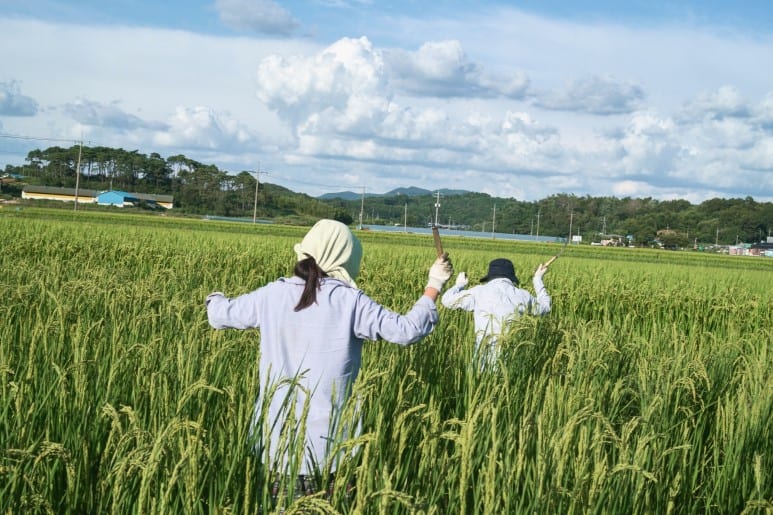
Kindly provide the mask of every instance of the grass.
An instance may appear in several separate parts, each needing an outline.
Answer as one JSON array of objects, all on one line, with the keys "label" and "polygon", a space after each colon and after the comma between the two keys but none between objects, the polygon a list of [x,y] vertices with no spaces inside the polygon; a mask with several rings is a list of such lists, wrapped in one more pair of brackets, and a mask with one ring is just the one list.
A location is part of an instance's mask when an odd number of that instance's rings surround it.
[{"label": "grass", "polygon": [[[497,367],[481,372],[469,362],[474,338],[470,314],[440,308],[441,323],[425,341],[406,349],[383,342],[367,342],[350,417],[362,416],[363,434],[357,441],[341,441],[348,457],[339,465],[334,496],[283,500],[290,512],[347,513],[773,513],[773,357],[773,294],[769,288],[773,259],[572,246],[544,278],[554,302],[548,317],[520,319],[509,336]],[[294,245],[306,231],[302,228],[110,214],[23,209],[0,211],[0,454],[0,511],[4,513],[256,513],[268,505],[271,473],[247,447],[247,431],[260,384],[256,369],[260,350],[258,331],[211,331],[202,301],[211,290],[242,294],[292,271]],[[406,311],[421,293],[434,252],[430,237],[360,232],[365,254],[359,284],[371,297],[397,311]],[[476,280],[493,257],[509,256],[527,289],[531,270],[556,251],[550,244],[443,238],[456,269]],[[355,492],[345,495],[348,482],[356,484]]]}]

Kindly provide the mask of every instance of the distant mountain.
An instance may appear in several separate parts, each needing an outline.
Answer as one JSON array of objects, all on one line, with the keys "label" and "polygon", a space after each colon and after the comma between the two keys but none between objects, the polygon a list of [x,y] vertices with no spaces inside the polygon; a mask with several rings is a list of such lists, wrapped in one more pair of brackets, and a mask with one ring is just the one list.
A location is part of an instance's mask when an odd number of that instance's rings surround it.
[{"label": "distant mountain", "polygon": [[415,196],[430,195],[434,193],[432,191],[416,187],[411,186],[406,188],[405,187],[399,188],[394,189],[382,195],[385,196],[397,196],[401,195],[410,196]]},{"label": "distant mountain", "polygon": [[[408,187],[397,188],[383,194],[371,193],[365,193],[365,198],[374,197],[407,196],[412,197],[432,195],[439,191],[442,196],[462,195],[470,192],[463,190],[439,189],[441,190],[429,190],[412,186]],[[344,192],[326,193],[315,198],[322,200],[340,199],[345,200],[356,200],[362,198],[362,194],[349,191],[342,191]]]},{"label": "distant mountain", "polygon": [[[344,192],[326,193],[315,198],[322,200],[330,200],[335,199],[350,200],[354,200],[362,198],[362,194],[349,191],[342,191]],[[366,193],[365,197],[372,196],[372,194],[368,194]]]}]

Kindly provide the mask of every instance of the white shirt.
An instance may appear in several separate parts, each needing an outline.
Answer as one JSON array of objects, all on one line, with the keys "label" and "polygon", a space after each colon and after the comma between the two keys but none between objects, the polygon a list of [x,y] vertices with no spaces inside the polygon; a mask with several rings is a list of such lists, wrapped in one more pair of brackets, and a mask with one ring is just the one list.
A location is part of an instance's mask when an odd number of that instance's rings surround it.
[{"label": "white shirt", "polygon": [[537,295],[533,297],[527,290],[516,287],[508,278],[495,278],[483,284],[477,285],[467,290],[460,286],[453,286],[444,293],[441,299],[443,306],[452,309],[460,309],[473,312],[474,325],[477,345],[486,337],[489,343],[494,344],[497,337],[507,329],[508,323],[522,314],[543,315],[549,312],[551,308],[551,299],[540,277],[534,277],[533,282],[534,289]]},{"label": "white shirt", "polygon": [[[435,302],[423,295],[408,313],[401,315],[385,308],[371,299],[363,292],[337,279],[327,278],[322,280],[316,303],[298,312],[294,310],[304,288],[304,279],[293,277],[278,280],[250,293],[231,299],[219,294],[210,295],[207,310],[209,322],[214,328],[261,328],[260,376],[262,395],[266,395],[266,383],[270,386],[302,374],[299,383],[302,388],[292,389],[298,395],[294,403],[296,424],[300,419],[306,397],[303,388],[311,392],[304,447],[307,451],[300,473],[309,474],[313,472],[310,460],[322,466],[327,455],[337,423],[336,415],[344,404],[360,369],[363,340],[383,340],[402,345],[414,343],[430,333],[439,321]],[[273,424],[270,443],[272,459],[285,460],[287,452],[278,448],[280,431],[290,412],[281,406],[290,389],[284,384],[271,398],[267,423]],[[256,400],[252,431],[260,416],[263,400]]]}]

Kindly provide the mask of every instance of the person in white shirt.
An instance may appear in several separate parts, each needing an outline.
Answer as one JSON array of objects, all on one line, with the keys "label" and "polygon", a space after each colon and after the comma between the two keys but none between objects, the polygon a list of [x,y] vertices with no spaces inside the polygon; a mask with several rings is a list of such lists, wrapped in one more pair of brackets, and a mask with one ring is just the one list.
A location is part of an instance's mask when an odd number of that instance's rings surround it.
[{"label": "person in white shirt", "polygon": [[465,290],[469,282],[465,272],[459,272],[454,286],[448,289],[441,298],[442,305],[451,309],[459,309],[473,312],[474,327],[476,339],[476,358],[482,366],[493,363],[498,355],[497,341],[508,329],[511,321],[522,315],[545,315],[551,311],[551,298],[543,283],[543,277],[548,267],[544,264],[539,265],[532,278],[535,296],[528,291],[519,287],[519,281],[515,273],[513,264],[509,259],[500,258],[490,261],[487,275],[481,279],[481,284]]},{"label": "person in white shirt", "polygon": [[[403,315],[392,311],[369,298],[355,283],[362,255],[362,245],[345,224],[332,220],[319,220],[294,248],[297,258],[293,276],[279,279],[249,293],[230,299],[220,292],[211,293],[206,299],[208,320],[212,328],[260,329],[260,368],[261,394],[255,404],[251,435],[267,434],[263,449],[256,449],[279,470],[293,469],[304,475],[317,473],[332,456],[340,411],[351,393],[351,388],[359,372],[364,341],[380,339],[402,345],[413,344],[431,333],[438,322],[436,301],[444,285],[454,271],[447,255],[436,259],[429,269],[429,278],[424,292],[409,311]],[[287,436],[293,434],[304,440],[302,464],[291,464],[296,447],[288,444]],[[261,417],[267,399],[269,415]],[[309,409],[304,421],[303,409]],[[272,391],[270,400],[264,397]]]}]

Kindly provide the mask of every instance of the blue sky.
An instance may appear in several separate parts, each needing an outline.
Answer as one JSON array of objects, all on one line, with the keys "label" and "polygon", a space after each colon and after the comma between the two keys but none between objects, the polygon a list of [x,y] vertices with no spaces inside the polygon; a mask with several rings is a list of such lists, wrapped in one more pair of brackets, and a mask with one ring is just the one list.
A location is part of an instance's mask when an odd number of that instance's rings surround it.
[{"label": "blue sky", "polygon": [[340,190],[383,192],[403,186],[464,189],[532,201],[556,193],[596,196],[682,198],[696,203],[712,197],[746,197],[773,202],[773,8],[762,2],[682,1],[409,1],[341,0],[289,1],[265,0],[113,1],[0,0],[0,164],[20,164],[30,149],[82,138],[86,144],[112,146],[169,156],[181,154],[232,172],[262,170],[263,180],[315,195]]}]

